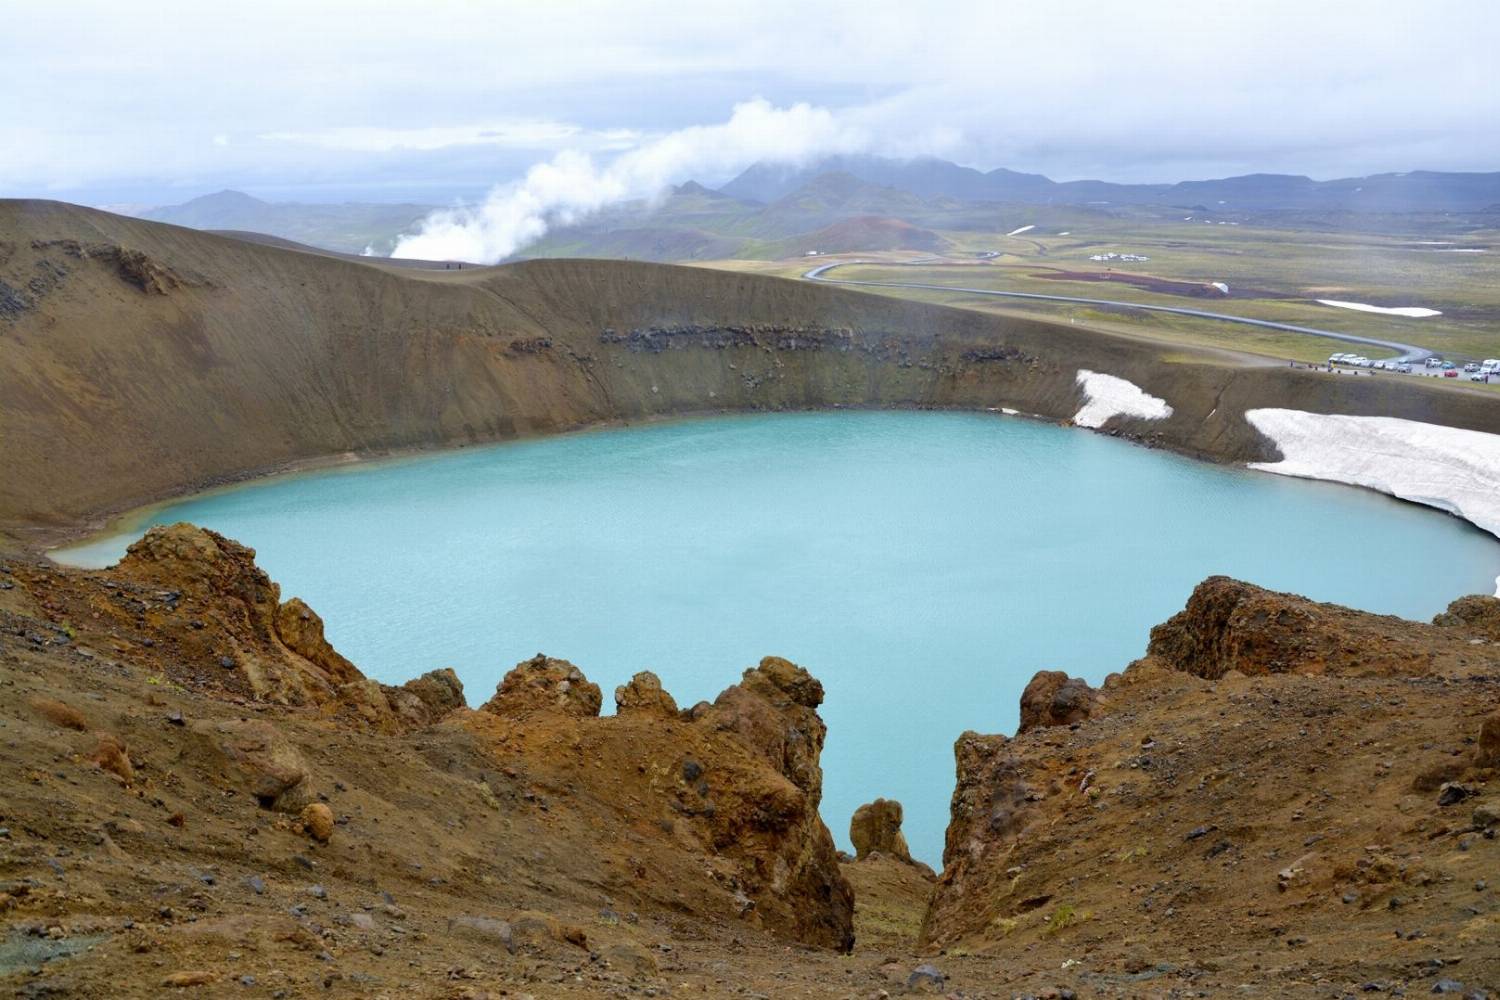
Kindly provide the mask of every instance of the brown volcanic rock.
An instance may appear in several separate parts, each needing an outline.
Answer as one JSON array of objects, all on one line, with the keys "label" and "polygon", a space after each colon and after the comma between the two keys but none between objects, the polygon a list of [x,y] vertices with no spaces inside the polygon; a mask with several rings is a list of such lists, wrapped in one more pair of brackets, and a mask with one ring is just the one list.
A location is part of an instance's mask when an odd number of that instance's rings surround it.
[{"label": "brown volcanic rock", "polygon": [[404,702],[397,694],[409,696],[416,704],[405,709],[403,714],[429,721],[439,719],[451,712],[467,705],[462,684],[453,668],[442,668],[422,675],[406,683],[397,691],[392,693],[392,701],[400,710]]},{"label": "brown volcanic rock", "polygon": [[1451,660],[1458,650],[1456,645],[1436,646],[1445,638],[1413,629],[1410,622],[1315,602],[1299,596],[1271,591],[1225,577],[1211,577],[1196,587],[1184,610],[1151,630],[1147,656],[1161,665],[1213,680],[1232,670],[1248,675],[1287,673],[1353,675],[1419,675],[1433,672],[1440,654]]},{"label": "brown volcanic rock", "polygon": [[1094,711],[1102,696],[1084,680],[1070,677],[1062,671],[1039,671],[1029,683],[1021,695],[1018,734],[1038,727],[1068,725],[1087,720]]},{"label": "brown volcanic rock", "polygon": [[551,814],[581,810],[592,828],[632,831],[634,865],[652,877],[629,887],[653,905],[667,905],[706,917],[750,922],[788,940],[846,951],[852,944],[853,890],[840,872],[834,843],[818,812],[821,790],[819,758],[826,728],[814,709],[821,700],[822,686],[799,666],[770,656],[693,720],[665,711],[653,685],[641,678],[621,688],[623,710],[613,717],[596,717],[598,688],[570,663],[544,658],[523,663],[510,673],[482,712],[456,713],[449,721],[469,731],[501,767],[523,761],[533,785],[544,790]]},{"label": "brown volcanic rock", "polygon": [[1500,712],[1484,718],[1481,726],[1474,758],[1475,766],[1500,769]]},{"label": "brown volcanic rock", "polygon": [[331,684],[342,684],[364,678],[353,664],[335,650],[325,638],[323,620],[299,598],[295,597],[277,607],[275,621],[278,638],[290,649],[308,660],[321,670]]},{"label": "brown volcanic rock", "polygon": [[[1387,960],[1393,911],[1434,938],[1472,941],[1473,853],[1500,850],[1474,831],[1475,795],[1484,803],[1486,749],[1500,756],[1500,651],[1439,626],[1362,613],[1215,577],[1198,588],[1184,611],[1153,632],[1150,654],[1109,687],[1110,710],[1077,727],[1034,727],[1013,739],[967,733],[956,744],[957,777],[943,862],[921,933],[925,949],[1021,952],[1040,967],[1082,953],[1105,975],[1134,975],[1159,963],[1232,962],[1279,936],[1298,977],[1335,957],[1366,974]],[[1500,954],[1484,948],[1484,968],[1500,971]]]},{"label": "brown volcanic rock", "polygon": [[[290,706],[248,698],[235,672],[190,657],[187,636],[222,640],[236,602],[214,592],[10,558],[0,570],[0,720],[15,779],[5,787],[6,848],[25,872],[0,892],[10,922],[72,937],[133,922],[84,958],[3,973],[5,986],[72,995],[151,997],[171,969],[231,969],[314,988],[335,970],[349,981],[400,983],[412,998],[472,992],[598,991],[631,971],[583,965],[582,946],[607,956],[645,947],[675,991],[719,995],[728,983],[765,995],[847,996],[897,990],[922,962],[912,945],[918,922],[951,988],[969,995],[1140,993],[1188,984],[1194,992],[1262,997],[1352,993],[1371,980],[1428,992],[1439,974],[1475,985],[1500,981],[1489,888],[1476,888],[1500,862],[1493,775],[1484,762],[1500,752],[1500,647],[1472,643],[1462,630],[1347,613],[1351,642],[1389,641],[1433,652],[1428,674],[1224,674],[1212,682],[1149,657],[1108,688],[1110,708],[1077,727],[1039,727],[1014,738],[966,734],[956,745],[958,772],[942,882],[928,883],[919,867],[881,858],[839,865],[815,808],[822,734],[816,681],[787,661],[769,660],[692,717],[635,712],[604,718],[544,710],[512,716],[462,709],[457,682],[439,673],[383,694],[442,722],[420,730],[368,726],[336,703]],[[90,725],[128,741],[135,779],[128,789],[89,762],[94,736],[60,730],[30,706],[38,698],[86,707]],[[297,837],[299,810],[324,797],[338,824],[327,844]],[[848,946],[850,882],[859,887],[856,963],[819,949]],[[1441,783],[1458,782],[1473,794],[1441,806]],[[1432,769],[1449,776],[1430,790],[1414,790],[1414,778]],[[66,626],[69,641],[35,644],[29,637]],[[468,915],[484,933],[441,933]],[[67,877],[54,879],[38,862],[55,853]],[[281,669],[315,669],[288,648]],[[526,937],[538,906],[547,940]]]},{"label": "brown volcanic rock", "polygon": [[119,577],[207,599],[218,616],[226,620],[237,637],[269,646],[276,639],[276,621],[280,590],[254,562],[255,551],[212,531],[183,522],[166,526],[152,526],[142,538],[131,545],[114,570]]},{"label": "brown volcanic rock", "polygon": [[821,796],[821,753],[827,728],[815,710],[822,700],[823,687],[808,671],[780,657],[765,657],[756,668],[745,671],[740,684],[726,689],[694,726],[710,732],[717,752],[705,760],[711,780],[717,771],[715,759],[734,758],[741,747],[749,749],[762,768],[741,769],[742,777],[719,790],[708,825],[714,848],[739,859],[744,890],[766,922],[787,928],[798,940],[846,951],[853,947],[853,891],[840,872],[834,843],[818,812]]},{"label": "brown volcanic rock", "polygon": [[492,698],[481,707],[482,711],[504,716],[521,716],[534,712],[554,712],[583,717],[597,716],[603,703],[600,687],[587,679],[579,668],[567,661],[539,654],[519,664],[505,675]]},{"label": "brown volcanic rock", "polygon": [[741,683],[724,690],[700,720],[717,729],[731,732],[750,745],[806,794],[812,796],[814,809],[821,797],[820,755],[827,729],[815,710],[823,699],[823,685],[802,668],[781,657],[764,657],[757,667],[745,671]]},{"label": "brown volcanic rock", "polygon": [[849,833],[858,860],[864,860],[877,853],[908,863],[912,861],[907,843],[901,830],[903,811],[901,802],[878,798],[872,802],[858,807],[851,818]]},{"label": "brown volcanic rock", "polygon": [[338,687],[365,678],[325,641],[321,619],[298,598],[281,605],[279,588],[255,562],[255,551],[212,531],[184,523],[153,527],[131,547],[114,571],[119,579],[156,588],[169,604],[200,609],[208,628],[179,637],[194,658],[235,668],[255,698],[297,705],[340,701]]},{"label": "brown volcanic rock", "polygon": [[270,723],[261,719],[240,720],[199,721],[188,728],[196,740],[185,759],[189,763],[205,761],[211,765],[215,773],[227,776],[233,785],[247,792],[262,808],[291,813],[300,812],[310,800],[311,793],[307,785],[308,766],[302,754]]},{"label": "brown volcanic rock", "polygon": [[1460,630],[1466,638],[1483,638],[1492,641],[1500,641],[1500,598],[1483,595],[1469,595],[1451,602],[1446,610],[1434,617],[1433,623],[1440,626]]},{"label": "brown volcanic rock", "polygon": [[621,713],[639,712],[666,717],[675,717],[678,713],[677,704],[670,694],[664,690],[657,675],[649,671],[643,671],[634,675],[629,683],[617,687],[614,694],[617,711]]}]

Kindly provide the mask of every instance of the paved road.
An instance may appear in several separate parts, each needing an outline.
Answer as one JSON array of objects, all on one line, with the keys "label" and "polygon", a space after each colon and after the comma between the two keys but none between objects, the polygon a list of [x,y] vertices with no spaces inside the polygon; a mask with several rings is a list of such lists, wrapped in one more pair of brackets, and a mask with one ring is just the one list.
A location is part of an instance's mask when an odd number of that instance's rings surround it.
[{"label": "paved road", "polygon": [[857,264],[881,266],[903,266],[889,262],[856,260],[829,263],[817,266],[803,274],[804,279],[859,286],[901,287],[1013,298],[1077,303],[1174,314],[1299,333],[1384,348],[1399,353],[1399,361],[1421,362],[1434,354],[1431,350],[1411,344],[1366,337],[1353,334],[1182,307],[1176,307],[1111,300],[911,282],[857,280],[823,276],[836,267]]}]

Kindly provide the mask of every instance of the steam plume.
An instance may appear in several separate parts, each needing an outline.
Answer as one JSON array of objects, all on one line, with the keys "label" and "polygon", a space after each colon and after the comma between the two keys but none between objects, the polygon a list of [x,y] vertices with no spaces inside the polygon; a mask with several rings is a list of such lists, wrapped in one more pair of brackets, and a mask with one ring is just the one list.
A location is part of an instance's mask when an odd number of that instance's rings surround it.
[{"label": "steam plume", "polygon": [[797,164],[824,155],[857,151],[869,143],[864,130],[837,120],[828,110],[801,103],[780,109],[758,98],[735,106],[727,123],[681,129],[640,145],[599,166],[588,155],[567,150],[531,168],[520,181],[493,189],[481,206],[440,210],[425,218],[418,233],[400,238],[392,253],[393,257],[495,263],[543,236],[552,225],[569,225],[607,206],[631,199],[654,196],[671,183],[697,175],[721,174],[760,161]]}]

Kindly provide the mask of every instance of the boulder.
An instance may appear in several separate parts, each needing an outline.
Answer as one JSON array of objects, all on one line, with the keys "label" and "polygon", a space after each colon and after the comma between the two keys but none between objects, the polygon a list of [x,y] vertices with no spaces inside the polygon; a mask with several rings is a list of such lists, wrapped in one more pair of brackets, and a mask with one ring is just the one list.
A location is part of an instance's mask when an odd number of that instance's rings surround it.
[{"label": "boulder", "polygon": [[1474,756],[1475,767],[1500,768],[1500,712],[1487,717],[1482,721],[1478,737],[1478,743]]},{"label": "boulder", "polygon": [[593,717],[598,715],[602,704],[602,693],[598,685],[590,682],[578,668],[568,661],[551,658],[539,653],[531,659],[521,663],[505,675],[492,698],[481,707],[482,711],[503,716],[516,717],[538,712],[558,713],[579,717]]},{"label": "boulder", "polygon": [[636,712],[668,718],[675,718],[678,714],[678,708],[672,696],[664,690],[657,675],[648,671],[636,673],[629,683],[617,687],[614,694],[617,710],[621,714]]},{"label": "boulder", "polygon": [[1070,677],[1062,671],[1039,671],[1023,690],[1020,703],[1020,720],[1017,735],[1041,727],[1069,725],[1087,720],[1100,702],[1100,694],[1082,679]]},{"label": "boulder", "polygon": [[901,830],[903,811],[901,802],[878,798],[872,802],[862,805],[854,813],[851,819],[849,835],[855,849],[857,860],[865,860],[876,853],[908,863],[912,861],[907,843]]},{"label": "boulder", "polygon": [[915,968],[907,977],[906,988],[908,993],[924,993],[941,994],[945,992],[946,984],[946,975],[935,966],[930,964],[923,964]]},{"label": "boulder", "polygon": [[471,938],[485,944],[502,946],[508,953],[515,953],[516,944],[511,922],[496,918],[473,916],[459,916],[449,920],[448,927],[450,934]]},{"label": "boulder", "polygon": [[611,968],[632,978],[641,977],[647,978],[656,976],[660,968],[652,952],[633,942],[622,942],[608,947],[603,951],[603,956]]},{"label": "boulder", "polygon": [[302,811],[300,818],[304,828],[310,836],[322,844],[330,840],[334,831],[335,822],[333,813],[329,806],[321,802],[309,803]]},{"label": "boulder", "polygon": [[404,684],[401,690],[414,696],[424,709],[430,719],[438,719],[452,711],[466,706],[463,686],[453,668],[443,668],[428,672]]},{"label": "boulder", "polygon": [[252,796],[263,808],[290,813],[300,813],[311,797],[307,784],[308,769],[299,752],[286,741],[270,723],[262,720],[226,720],[196,723],[191,728],[198,747],[232,782]]},{"label": "boulder", "polygon": [[133,767],[124,743],[118,736],[100,731],[97,735],[97,743],[91,759],[103,770],[115,775],[124,784],[128,786],[133,782],[134,774]]}]

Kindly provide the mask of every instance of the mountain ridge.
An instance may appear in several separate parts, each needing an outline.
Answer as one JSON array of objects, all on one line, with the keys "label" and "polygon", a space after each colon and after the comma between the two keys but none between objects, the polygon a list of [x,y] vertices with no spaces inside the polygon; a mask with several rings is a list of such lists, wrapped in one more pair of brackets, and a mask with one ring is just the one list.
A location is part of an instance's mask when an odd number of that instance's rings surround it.
[{"label": "mountain ridge", "polygon": [[986,172],[929,156],[905,160],[871,156],[835,156],[795,169],[763,163],[754,164],[718,189],[736,197],[769,202],[788,195],[821,173],[843,172],[865,181],[903,190],[925,197],[949,197],[972,201],[1003,201],[1045,204],[1083,204],[1093,201],[1190,207],[1196,202],[1223,200],[1234,209],[1346,209],[1375,212],[1401,211],[1482,210],[1500,198],[1500,172],[1445,172],[1420,170],[1317,181],[1302,175],[1255,173],[1221,178],[1150,184],[1129,184],[1089,179],[1058,182],[1039,174],[1020,173],[1003,167]]}]

